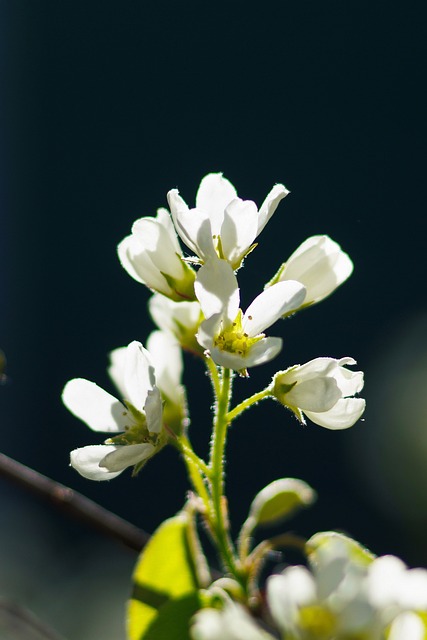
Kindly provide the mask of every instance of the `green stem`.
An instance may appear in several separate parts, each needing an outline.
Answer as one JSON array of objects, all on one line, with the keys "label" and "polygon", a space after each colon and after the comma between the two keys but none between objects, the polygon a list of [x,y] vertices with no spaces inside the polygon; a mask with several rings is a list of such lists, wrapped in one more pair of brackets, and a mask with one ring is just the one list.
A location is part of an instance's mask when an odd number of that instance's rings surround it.
[{"label": "green stem", "polygon": [[216,365],[210,356],[208,356],[205,361],[207,365],[209,371],[214,392],[215,398],[218,399],[220,395],[221,391],[221,382],[219,376],[218,369]]},{"label": "green stem", "polygon": [[219,551],[226,566],[238,581],[246,588],[245,580],[230,538],[228,524],[225,512],[223,495],[224,487],[224,453],[228,426],[230,422],[228,418],[228,410],[231,397],[232,377],[230,369],[223,368],[220,389],[217,398],[217,406],[211,448],[210,464],[211,474],[212,512],[212,526],[217,542]]},{"label": "green stem", "polygon": [[190,480],[199,497],[202,499],[207,511],[210,509],[210,497],[204,480],[204,476],[208,478],[211,472],[209,468],[203,460],[199,458],[192,448],[191,444],[187,437],[182,435],[175,440],[171,440],[171,443],[175,445],[182,453],[188,472]]},{"label": "green stem", "polygon": [[267,388],[259,392],[248,398],[236,406],[234,409],[227,413],[226,418],[228,422],[231,422],[238,417],[241,413],[260,401],[267,398],[272,396],[270,387]]}]

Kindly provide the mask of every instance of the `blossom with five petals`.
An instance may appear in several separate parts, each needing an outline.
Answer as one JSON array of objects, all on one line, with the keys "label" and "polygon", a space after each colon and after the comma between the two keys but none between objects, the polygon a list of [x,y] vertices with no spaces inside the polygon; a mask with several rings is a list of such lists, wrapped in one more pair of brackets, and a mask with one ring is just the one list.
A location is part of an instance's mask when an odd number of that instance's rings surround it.
[{"label": "blossom with five petals", "polygon": [[113,355],[111,372],[116,383],[124,398],[123,403],[94,383],[85,379],[73,379],[65,385],[62,396],[63,402],[72,413],[83,421],[94,431],[121,435],[113,435],[105,444],[88,446],[74,450],[70,453],[71,464],[82,476],[94,480],[108,480],[117,476],[127,467],[134,466],[135,473],[166,443],[166,436],[163,430],[162,415],[162,401],[159,389],[156,385],[155,372],[148,353],[139,342],[134,341],[126,347],[126,352],[117,357]]},{"label": "blossom with five petals", "polygon": [[354,372],[347,369],[345,365],[353,365],[357,362],[351,358],[347,357],[339,360],[331,358],[316,358],[303,365],[296,365],[275,374],[271,387],[272,393],[283,405],[292,410],[298,419],[305,425],[304,413],[312,422],[329,429],[335,430],[350,428],[361,416],[365,408],[365,399],[351,397],[363,389],[363,373],[359,371]]},{"label": "blossom with five petals", "polygon": [[244,314],[239,307],[240,297],[237,279],[232,268],[226,261],[212,258],[198,272],[195,284],[195,291],[205,317],[198,330],[197,340],[210,354],[214,362],[222,366],[236,370],[245,376],[247,368],[261,364],[270,360],[278,354],[282,346],[281,337],[266,337],[262,332],[285,314],[290,313],[301,305],[305,296],[305,289],[300,283],[293,281],[281,282],[266,289],[253,301]]},{"label": "blossom with five petals", "polygon": [[134,222],[131,234],[122,240],[117,249],[119,258],[122,265],[131,277],[153,290],[161,293],[175,301],[188,300],[194,300],[194,286],[195,271],[184,261],[177,236],[169,212],[165,209],[159,209],[156,217],[144,217]]},{"label": "blossom with five petals", "polygon": [[319,302],[328,296],[350,276],[353,270],[353,264],[350,258],[335,241],[325,235],[317,235],[309,238],[303,242],[282,266],[268,285],[287,280],[295,280],[300,282],[306,287],[307,293],[303,307]]},{"label": "blossom with five petals", "polygon": [[[146,342],[146,348],[152,365],[155,371],[156,385],[160,391],[163,404],[163,423],[178,434],[188,423],[185,387],[181,383],[183,368],[182,351],[175,337],[170,333],[158,330],[151,333]],[[122,374],[125,368],[128,347],[120,347],[110,352],[110,365],[108,372],[115,385],[123,397],[127,397],[126,388],[123,383]]]},{"label": "blossom with five petals", "polygon": [[276,184],[267,196],[259,210],[253,201],[239,199],[233,185],[219,173],[205,175],[200,184],[196,198],[196,207],[190,210],[176,188],[168,192],[168,200],[175,227],[182,240],[196,255],[200,262],[204,263],[210,257],[218,257],[229,262],[234,270],[238,269],[247,254],[255,247],[254,242],[274,213],[279,203],[289,192],[282,184]]}]

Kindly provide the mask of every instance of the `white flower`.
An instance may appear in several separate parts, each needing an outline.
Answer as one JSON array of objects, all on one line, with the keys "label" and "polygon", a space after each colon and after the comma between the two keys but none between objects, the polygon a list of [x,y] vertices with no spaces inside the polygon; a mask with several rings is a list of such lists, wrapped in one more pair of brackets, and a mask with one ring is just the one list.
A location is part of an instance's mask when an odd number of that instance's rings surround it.
[{"label": "white flower", "polygon": [[134,341],[128,345],[125,352],[114,360],[110,371],[124,399],[124,404],[92,382],[84,379],[73,379],[66,384],[62,396],[64,404],[74,415],[82,420],[94,431],[121,435],[112,436],[102,445],[93,445],[77,449],[71,452],[71,464],[82,476],[94,480],[106,480],[116,477],[128,466],[135,466],[136,473],[147,460],[163,446],[165,438],[162,429],[162,403],[159,389],[156,385],[154,369],[150,361],[149,355],[139,342]]},{"label": "white flower", "polygon": [[202,179],[196,198],[196,207],[190,210],[176,188],[168,192],[168,200],[176,230],[183,241],[203,263],[210,257],[219,257],[228,261],[235,270],[239,268],[244,258],[254,247],[254,241],[261,232],[275,211],[279,203],[289,192],[283,185],[278,184],[273,187],[259,210],[254,202],[238,198],[236,191],[232,184],[219,173],[211,173]]},{"label": "white flower", "polygon": [[295,280],[300,282],[306,287],[307,293],[303,306],[307,306],[320,301],[328,296],[350,276],[353,270],[353,263],[347,254],[341,250],[340,246],[326,235],[308,237],[281,267],[276,275],[272,280],[271,284],[287,280]]},{"label": "white flower", "polygon": [[165,209],[159,209],[156,217],[145,217],[138,220],[132,225],[132,234],[124,239],[118,246],[118,253],[121,264],[132,278],[153,290],[157,291],[177,301],[194,299],[194,285],[195,274],[192,268],[184,261],[175,230],[169,212]]},{"label": "white flower", "polygon": [[175,302],[159,294],[154,294],[150,299],[148,304],[150,314],[157,325],[161,330],[174,336],[182,348],[200,354],[201,350],[195,336],[203,316],[201,310],[199,302]]},{"label": "white flower", "polygon": [[195,616],[193,620],[193,625],[191,629],[192,640],[273,640],[273,636],[263,631],[241,605],[228,601],[222,610],[207,608],[200,610]]},{"label": "white flower", "polygon": [[390,628],[390,631],[387,640],[425,640],[427,631],[427,629],[422,619],[414,613],[410,612],[406,612],[399,615],[393,622]]},{"label": "white flower", "polygon": [[334,430],[350,428],[361,416],[365,408],[365,399],[351,397],[363,389],[363,373],[359,371],[354,372],[347,369],[345,365],[355,365],[356,361],[348,357],[338,360],[331,358],[316,358],[303,365],[296,365],[284,371],[279,372],[274,376],[272,386],[272,394],[285,406],[292,410],[300,421],[305,425],[304,414],[313,422],[326,428]]},{"label": "white flower", "polygon": [[208,260],[198,273],[195,284],[195,291],[206,319],[200,326],[197,337],[200,344],[208,350],[213,360],[218,364],[244,373],[247,368],[267,362],[277,355],[282,345],[282,340],[276,337],[266,338],[262,332],[282,316],[301,305],[305,295],[305,288],[299,283],[291,281],[279,283],[268,288],[253,301],[244,314],[239,308],[240,298],[238,283],[232,268],[226,261],[216,258]]},{"label": "white flower", "polygon": [[[427,611],[427,571],[420,569],[409,570],[398,558],[387,556],[369,560],[366,555],[359,555],[356,549],[338,537],[330,538],[309,556],[312,572],[305,567],[295,566],[285,569],[282,574],[270,577],[267,582],[267,597],[270,610],[274,620],[281,631],[301,640],[310,640],[314,637],[325,638],[368,638],[372,640],[383,640],[387,637],[399,640],[418,640],[424,638],[420,633],[420,618],[412,614],[406,615],[407,611]],[[399,630],[407,630],[409,634],[398,635]],[[391,623],[390,636],[384,636]]]}]

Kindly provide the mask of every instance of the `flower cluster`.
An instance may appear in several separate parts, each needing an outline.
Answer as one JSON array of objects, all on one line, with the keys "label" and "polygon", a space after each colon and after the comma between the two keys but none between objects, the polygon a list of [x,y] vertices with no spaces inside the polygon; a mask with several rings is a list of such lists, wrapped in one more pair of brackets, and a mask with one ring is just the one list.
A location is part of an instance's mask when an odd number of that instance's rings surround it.
[{"label": "flower cluster", "polygon": [[[108,372],[121,400],[88,380],[80,378],[69,381],[63,391],[63,403],[94,431],[106,434],[104,442],[71,451],[71,466],[86,478],[99,481],[112,479],[131,467],[135,476],[148,461],[168,444],[181,452],[193,489],[182,512],[161,525],[142,554],[135,573],[134,608],[129,607],[129,640],[159,637],[201,640],[423,640],[427,637],[427,570],[407,568],[396,556],[375,557],[351,538],[333,532],[317,533],[309,540],[296,543],[307,559],[308,566],[290,566],[268,578],[263,589],[261,569],[272,550],[284,547],[292,536],[285,534],[255,542],[254,531],[280,523],[315,501],[317,493],[304,481],[294,478],[278,478],[257,492],[236,541],[232,539],[224,482],[225,447],[228,427],[234,420],[261,400],[271,399],[285,407],[303,424],[308,420],[329,430],[347,429],[356,423],[365,410],[365,401],[358,396],[363,387],[363,372],[352,369],[357,363],[352,357],[317,357],[304,364],[284,365],[261,391],[232,407],[232,379],[249,377],[248,370],[280,356],[283,338],[264,334],[270,327],[326,298],[350,276],[354,267],[348,255],[327,235],[310,236],[283,263],[245,310],[241,306],[239,271],[251,259],[261,233],[288,191],[283,185],[275,184],[259,208],[253,201],[239,198],[233,185],[219,173],[211,173],[202,179],[193,209],[188,206],[176,188],[166,194],[170,210],[160,208],[155,217],[140,217],[118,247],[119,261],[130,276],[152,292],[147,307],[156,327],[143,346],[138,340],[111,351]],[[203,460],[193,449],[188,432],[189,418],[185,388],[182,383],[184,350],[204,364],[211,379],[214,398],[209,460]],[[222,562],[225,575],[213,581],[196,528],[201,518]]]},{"label": "flower cluster", "polygon": [[[244,312],[240,307],[240,290],[236,272],[256,246],[255,242],[281,201],[290,192],[281,184],[274,186],[259,209],[253,201],[239,198],[233,185],[218,172],[204,177],[197,193],[195,207],[190,209],[176,188],[167,194],[170,210],[159,209],[156,217],[144,217],[133,223],[132,232],[117,246],[120,262],[131,277],[147,286],[154,294],[149,302],[149,312],[160,330],[149,337],[146,349],[136,342],[112,352],[109,372],[123,399],[123,404],[93,383],[83,379],[72,380],[65,387],[63,397],[65,405],[93,430],[116,434],[102,444],[85,447],[72,452],[71,465],[84,476],[96,480],[111,479],[131,465],[137,471],[176,434],[184,431],[188,421],[185,396],[180,380],[182,369],[181,349],[185,349],[245,376],[251,367],[263,364],[277,356],[282,348],[282,338],[265,336],[264,331],[279,320],[324,299],[348,278],[353,268],[351,260],[338,244],[326,236],[312,236],[296,249]],[[303,424],[304,415],[317,424],[330,429],[342,429],[352,426],[364,412],[364,400],[353,397],[363,388],[363,374],[345,368],[356,363],[352,358],[318,358],[302,366],[296,365],[277,373],[266,394],[288,407]],[[185,257],[179,238],[194,255]]]},{"label": "flower cluster", "polygon": [[307,544],[309,566],[290,566],[281,573],[267,578],[265,616],[269,622],[267,630],[265,625],[260,626],[244,607],[225,597],[223,609],[206,608],[196,615],[192,631],[193,640],[272,640],[279,633],[280,637],[298,640],[366,640],[424,640],[427,629],[425,616],[427,609],[427,571],[423,569],[408,569],[401,560],[393,556],[374,557],[353,540],[342,535],[330,532],[315,535]]}]

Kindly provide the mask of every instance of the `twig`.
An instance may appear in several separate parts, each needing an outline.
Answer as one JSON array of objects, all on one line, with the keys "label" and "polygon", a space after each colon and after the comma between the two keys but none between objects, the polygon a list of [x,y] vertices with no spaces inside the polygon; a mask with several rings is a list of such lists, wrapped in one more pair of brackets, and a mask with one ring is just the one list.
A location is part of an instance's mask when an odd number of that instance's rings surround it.
[{"label": "twig", "polygon": [[1,599],[0,602],[0,632],[2,638],[5,630],[8,638],[12,637],[17,640],[65,640],[43,622],[40,621],[33,613],[16,603]]},{"label": "twig", "polygon": [[0,453],[0,475],[12,481],[31,493],[47,501],[67,514],[91,526],[104,534],[114,538],[133,550],[140,551],[147,542],[150,536],[142,530],[111,512],[79,493],[45,476],[5,455]]}]

